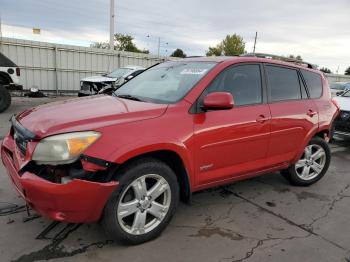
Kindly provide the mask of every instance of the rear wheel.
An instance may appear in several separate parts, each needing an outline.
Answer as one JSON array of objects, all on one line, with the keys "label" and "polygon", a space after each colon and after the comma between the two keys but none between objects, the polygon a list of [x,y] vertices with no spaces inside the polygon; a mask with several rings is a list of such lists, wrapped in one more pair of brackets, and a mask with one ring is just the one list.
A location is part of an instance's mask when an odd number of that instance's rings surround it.
[{"label": "rear wheel", "polygon": [[0,112],[2,112],[6,110],[10,105],[11,103],[11,97],[10,93],[4,86],[0,85]]},{"label": "rear wheel", "polygon": [[105,208],[102,220],[102,224],[107,234],[114,239],[123,243],[130,244],[137,244],[148,241],[155,238],[163,231],[170,221],[177,207],[179,196],[179,189],[177,180],[173,171],[164,163],[154,159],[139,160],[134,162],[125,169],[118,180],[120,184],[117,190],[111,196]]},{"label": "rear wheel", "polygon": [[331,156],[330,148],[326,142],[322,139],[318,137],[314,137],[310,142],[305,148],[302,157],[298,161],[298,162],[292,165],[287,169],[281,172],[283,176],[293,184],[301,186],[307,186],[313,184],[319,180],[324,176],[327,171],[329,167]]}]

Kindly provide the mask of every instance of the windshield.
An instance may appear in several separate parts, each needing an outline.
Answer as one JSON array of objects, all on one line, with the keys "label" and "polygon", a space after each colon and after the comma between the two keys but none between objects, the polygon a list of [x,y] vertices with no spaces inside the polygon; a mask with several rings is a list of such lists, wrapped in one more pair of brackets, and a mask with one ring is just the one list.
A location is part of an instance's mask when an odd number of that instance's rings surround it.
[{"label": "windshield", "polygon": [[117,69],[106,75],[107,77],[114,78],[119,78],[126,74],[127,73],[133,70],[129,68],[120,68],[118,69]]},{"label": "windshield", "polygon": [[118,96],[123,95],[123,96],[127,95],[136,97],[142,100],[158,103],[173,103],[178,101],[183,98],[196,83],[206,75],[208,71],[214,67],[216,63],[198,62],[182,62],[168,62],[160,64],[150,69],[145,71],[130,81],[121,86],[114,94]]}]

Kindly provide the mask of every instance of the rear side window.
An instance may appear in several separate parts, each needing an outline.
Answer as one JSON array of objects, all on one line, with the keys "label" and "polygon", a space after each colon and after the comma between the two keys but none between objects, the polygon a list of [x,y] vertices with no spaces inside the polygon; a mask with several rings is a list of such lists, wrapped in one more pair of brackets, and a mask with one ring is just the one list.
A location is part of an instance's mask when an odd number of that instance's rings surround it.
[{"label": "rear side window", "polygon": [[301,70],[306,83],[307,87],[309,91],[311,99],[312,98],[317,98],[321,97],[322,93],[322,80],[320,75],[316,73],[310,72],[305,70]]},{"label": "rear side window", "polygon": [[274,66],[266,66],[268,82],[269,84],[272,103],[273,102],[289,100],[301,99],[301,92],[298,74],[297,70],[282,67]]},{"label": "rear side window", "polygon": [[208,93],[217,92],[228,92],[232,94],[234,100],[235,106],[250,105],[262,103],[262,92],[261,79],[260,66],[256,64],[249,64],[247,65],[242,65],[234,66],[226,70],[219,75],[210,85],[207,90]]}]

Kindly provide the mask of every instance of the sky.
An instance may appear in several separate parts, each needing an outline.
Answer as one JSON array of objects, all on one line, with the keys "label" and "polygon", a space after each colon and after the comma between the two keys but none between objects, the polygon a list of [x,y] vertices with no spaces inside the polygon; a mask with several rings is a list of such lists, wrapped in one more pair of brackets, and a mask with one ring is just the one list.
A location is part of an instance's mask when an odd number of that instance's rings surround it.
[{"label": "sky", "polygon": [[[327,67],[334,72],[344,73],[345,69],[350,66],[350,0],[296,0],[290,1],[272,0],[124,0],[115,0],[115,32],[128,34],[133,36],[138,47],[148,49],[153,53],[157,54],[158,36],[161,40],[161,55],[168,55],[177,48],[182,48],[187,55],[204,55],[209,46],[217,45],[227,34],[238,34],[242,36],[246,44],[246,52],[252,52],[255,32],[258,32],[256,52],[270,53],[280,55],[300,55],[305,60],[323,67]],[[0,13],[2,24],[2,36],[75,45],[89,46],[93,41],[109,41],[109,0],[39,0],[0,0]],[[32,35],[32,28],[41,28],[41,35]]]}]

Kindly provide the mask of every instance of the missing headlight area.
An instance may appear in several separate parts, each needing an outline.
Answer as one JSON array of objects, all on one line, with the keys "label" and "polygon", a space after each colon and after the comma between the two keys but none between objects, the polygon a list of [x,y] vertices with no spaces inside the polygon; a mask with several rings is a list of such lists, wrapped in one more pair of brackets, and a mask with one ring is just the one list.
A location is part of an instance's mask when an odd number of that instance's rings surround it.
[{"label": "missing headlight area", "polygon": [[[56,165],[44,165],[38,164],[34,161],[32,161],[21,171],[24,172],[28,171],[36,175],[41,178],[54,183],[62,184],[66,184],[70,182],[75,179],[79,179],[94,182],[104,183],[105,182],[110,182],[115,171],[117,166],[108,162],[105,162],[109,164],[104,167],[98,166],[94,163],[88,163],[92,165],[86,165],[86,158],[68,164]],[[89,168],[84,168],[86,166]]]}]

